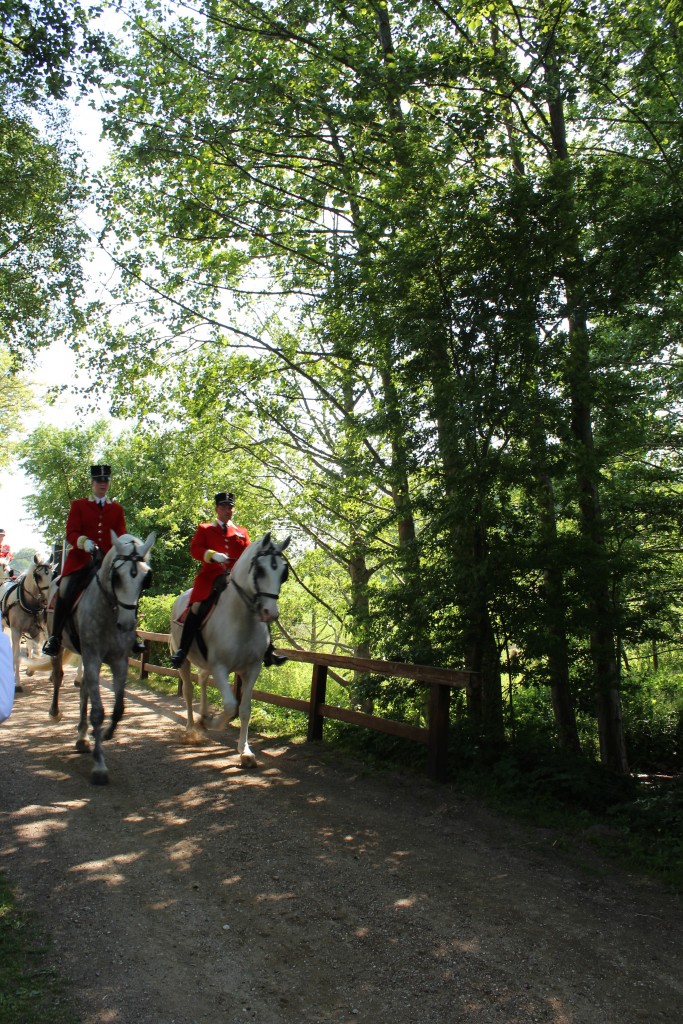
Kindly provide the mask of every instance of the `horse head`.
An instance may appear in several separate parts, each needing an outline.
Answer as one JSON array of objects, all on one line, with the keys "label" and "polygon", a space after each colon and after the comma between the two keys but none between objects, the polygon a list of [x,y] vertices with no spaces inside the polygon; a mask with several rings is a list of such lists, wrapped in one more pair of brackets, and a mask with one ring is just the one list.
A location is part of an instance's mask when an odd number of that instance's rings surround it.
[{"label": "horse head", "polygon": [[135,631],[137,609],[142,590],[151,585],[152,577],[152,570],[146,558],[156,539],[156,533],[150,533],[144,542],[129,533],[119,536],[111,530],[112,546],[105,556],[97,574],[98,583],[108,598],[111,608],[117,612],[117,628],[122,631]]},{"label": "horse head", "polygon": [[34,554],[34,563],[32,569],[26,571],[23,575],[23,589],[28,594],[43,607],[47,607],[48,595],[52,574],[53,567],[51,563],[43,561],[38,554]]},{"label": "horse head", "polygon": [[288,577],[289,565],[282,553],[291,541],[289,535],[278,545],[271,540],[271,533],[267,532],[261,539],[245,549],[232,570],[231,579],[241,597],[262,622],[267,623],[275,621],[279,616],[278,600],[281,586]]}]

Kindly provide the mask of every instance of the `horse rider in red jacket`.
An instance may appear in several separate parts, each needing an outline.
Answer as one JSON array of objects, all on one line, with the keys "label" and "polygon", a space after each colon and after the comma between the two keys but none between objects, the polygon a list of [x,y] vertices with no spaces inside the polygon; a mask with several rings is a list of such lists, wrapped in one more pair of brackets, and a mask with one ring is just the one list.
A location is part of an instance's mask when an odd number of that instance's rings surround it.
[{"label": "horse rider in red jacket", "polygon": [[[95,553],[99,552],[101,558],[112,546],[111,529],[119,536],[127,532],[124,511],[121,505],[107,497],[111,479],[111,466],[104,464],[91,466],[91,496],[74,500],[71,504],[66,524],[67,556],[63,566],[54,611],[52,633],[43,647],[43,653],[52,657],[59,653],[63,629],[79,589],[79,584],[84,582],[92,566]],[[133,651],[144,650],[144,645],[137,641]]]},{"label": "horse rider in red jacket", "polygon": [[[202,567],[197,575],[190,595],[187,615],[184,623],[179,647],[171,657],[172,667],[179,668],[184,663],[204,614],[201,609],[202,603],[210,598],[220,578],[229,574],[237,560],[250,543],[248,531],[243,527],[237,526],[232,520],[235,504],[235,494],[223,491],[215,495],[216,521],[199,525],[190,543],[190,551],[193,557],[202,563]],[[274,654],[271,642],[263,661],[266,666],[283,664],[288,659]]]},{"label": "horse rider in red jacket", "polygon": [[179,647],[171,657],[172,666],[180,669],[192,644],[202,617],[200,610],[201,603],[210,597],[215,583],[221,576],[228,575],[237,560],[251,542],[246,528],[235,525],[232,520],[235,504],[234,493],[224,491],[215,495],[216,521],[199,524],[190,542],[190,551],[193,557],[203,564],[197,575],[190,595],[188,611],[184,624]]}]

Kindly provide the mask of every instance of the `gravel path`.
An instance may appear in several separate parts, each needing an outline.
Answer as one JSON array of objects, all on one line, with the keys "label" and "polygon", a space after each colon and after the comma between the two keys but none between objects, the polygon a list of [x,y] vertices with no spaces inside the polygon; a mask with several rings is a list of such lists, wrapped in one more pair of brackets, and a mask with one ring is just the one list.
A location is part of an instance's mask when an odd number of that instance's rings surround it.
[{"label": "gravel path", "polygon": [[90,786],[91,757],[74,753],[78,691],[65,679],[62,723],[48,722],[49,683],[42,672],[18,695],[12,717],[0,727],[0,866],[52,932],[60,969],[71,983],[83,1024],[448,1024],[679,1024],[683,1019],[683,931],[680,899],[647,882],[619,873],[579,847],[561,852],[554,833],[517,826],[460,797],[453,790],[407,774],[369,772],[353,760],[321,746],[253,739],[259,767],[248,772],[238,768],[234,727],[202,748],[183,745],[181,701],[131,688],[125,717],[107,751],[110,786]]}]

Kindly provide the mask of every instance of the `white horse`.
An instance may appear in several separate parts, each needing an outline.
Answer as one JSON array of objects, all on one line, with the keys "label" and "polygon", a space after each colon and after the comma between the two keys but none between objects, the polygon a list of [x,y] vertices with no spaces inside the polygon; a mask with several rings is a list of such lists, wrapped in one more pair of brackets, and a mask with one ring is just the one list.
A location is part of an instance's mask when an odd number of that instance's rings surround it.
[{"label": "white horse", "polygon": [[[156,538],[153,532],[144,542],[128,533],[119,537],[111,530],[112,544],[98,569],[94,572],[64,629],[63,641],[68,650],[81,654],[83,666],[83,681],[80,688],[80,715],[76,748],[80,752],[88,752],[90,747],[87,741],[88,699],[91,703],[90,720],[94,738],[93,753],[94,766],[91,777],[92,784],[103,785],[110,781],[101,743],[111,738],[124,712],[124,692],[128,669],[128,659],[136,634],[138,604],[142,590],[151,583],[151,567],[145,560]],[[104,710],[101,697],[99,673],[103,662],[109,665],[113,676],[114,704],[110,723],[103,733]],[[63,675],[63,649],[52,660],[53,698],[49,713],[53,722],[61,719],[58,697]],[[56,579],[52,585],[52,594],[59,584]]]},{"label": "white horse", "polygon": [[[279,617],[278,600],[281,586],[288,576],[288,564],[282,553],[289,543],[289,536],[281,544],[273,544],[269,531],[262,538],[245,549],[233,567],[227,586],[219,596],[215,608],[201,629],[206,649],[206,657],[201,651],[196,637],[189,651],[188,658],[179,670],[187,709],[186,735],[192,740],[200,735],[194,723],[193,708],[194,691],[189,661],[198,667],[201,694],[199,728],[205,730],[211,717],[206,692],[207,684],[210,674],[221,693],[224,710],[215,724],[221,726],[233,719],[239,709],[240,731],[237,749],[242,767],[252,767],[257,762],[247,742],[252,692],[270,642],[269,624]],[[176,599],[171,612],[171,643],[174,650],[178,648],[182,631],[179,619],[188,604],[190,594],[189,590]],[[238,701],[229,682],[230,672],[235,672]]]},{"label": "white horse", "polygon": [[53,566],[49,563],[41,562],[36,553],[33,569],[21,575],[15,580],[7,580],[0,587],[0,608],[3,620],[9,627],[11,634],[15,680],[15,690],[21,693],[20,672],[21,640],[24,634],[37,642],[45,637],[46,606]]}]

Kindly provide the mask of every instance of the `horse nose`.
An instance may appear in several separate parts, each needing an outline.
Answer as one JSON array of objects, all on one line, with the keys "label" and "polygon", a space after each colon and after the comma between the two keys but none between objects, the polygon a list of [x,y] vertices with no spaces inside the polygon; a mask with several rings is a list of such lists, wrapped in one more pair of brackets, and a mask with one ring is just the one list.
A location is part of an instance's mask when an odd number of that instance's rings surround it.
[{"label": "horse nose", "polygon": [[276,604],[274,607],[262,607],[260,611],[261,622],[268,623],[275,621],[279,616],[279,610]]}]

